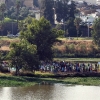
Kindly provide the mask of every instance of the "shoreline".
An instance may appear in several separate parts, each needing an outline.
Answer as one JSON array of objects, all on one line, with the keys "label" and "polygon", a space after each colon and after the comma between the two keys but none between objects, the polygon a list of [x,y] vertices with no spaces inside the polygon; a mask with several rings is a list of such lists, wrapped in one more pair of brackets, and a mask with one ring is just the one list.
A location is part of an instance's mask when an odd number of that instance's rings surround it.
[{"label": "shoreline", "polygon": [[[35,84],[44,85],[56,84],[57,83],[64,84],[79,85],[95,86],[100,86],[100,76],[95,76],[96,77],[90,76],[79,76],[79,74],[78,74],[75,76],[70,76],[69,74],[66,76],[61,76],[53,75],[49,74],[51,75],[40,75],[40,76],[38,75],[33,77],[23,76],[12,76],[8,75],[10,76],[5,75],[1,75],[0,78],[0,87],[23,87],[34,86]],[[100,75],[100,73],[98,74]]]}]

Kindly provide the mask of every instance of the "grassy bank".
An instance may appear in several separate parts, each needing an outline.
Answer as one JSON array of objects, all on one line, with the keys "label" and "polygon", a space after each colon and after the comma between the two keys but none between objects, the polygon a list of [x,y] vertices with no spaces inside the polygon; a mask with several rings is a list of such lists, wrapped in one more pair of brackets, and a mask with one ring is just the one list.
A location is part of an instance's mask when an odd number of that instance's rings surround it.
[{"label": "grassy bank", "polygon": [[61,78],[63,77],[55,78],[48,78],[50,77],[46,78],[33,77],[29,77],[23,76],[25,77],[20,76],[16,76],[6,75],[0,75],[0,86],[3,87],[9,87],[24,86],[32,86],[36,84],[44,84],[45,83],[46,84],[53,83],[51,84],[56,83],[68,84],[81,85],[90,85],[99,86],[100,84],[100,78],[98,77],[71,77]]},{"label": "grassy bank", "polygon": [[100,58],[54,58],[54,60],[61,61],[65,61],[78,62],[97,62],[95,63],[100,62]]}]

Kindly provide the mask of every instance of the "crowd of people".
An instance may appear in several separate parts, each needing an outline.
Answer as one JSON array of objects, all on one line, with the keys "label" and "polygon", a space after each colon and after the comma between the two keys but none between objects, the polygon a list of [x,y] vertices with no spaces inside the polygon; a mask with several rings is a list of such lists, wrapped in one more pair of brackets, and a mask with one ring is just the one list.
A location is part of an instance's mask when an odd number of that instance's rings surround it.
[{"label": "crowd of people", "polygon": [[[50,72],[55,74],[59,72],[65,73],[76,72],[81,72],[79,73],[88,72],[95,72],[99,71],[99,64],[97,63],[81,63],[75,62],[77,63],[73,62],[68,62],[64,61],[58,62],[59,61],[49,62],[45,62],[43,60],[39,66],[39,71],[44,72]],[[10,70],[9,63],[7,62],[2,62],[0,66],[1,66],[5,68],[9,68],[7,69]]]},{"label": "crowd of people", "polygon": [[39,67],[39,70],[42,72],[51,72],[55,73],[60,72],[66,72],[64,73],[71,72],[89,72],[98,71],[99,67],[97,63],[76,63],[61,61],[62,62],[58,62],[54,61],[56,62],[42,62]]}]

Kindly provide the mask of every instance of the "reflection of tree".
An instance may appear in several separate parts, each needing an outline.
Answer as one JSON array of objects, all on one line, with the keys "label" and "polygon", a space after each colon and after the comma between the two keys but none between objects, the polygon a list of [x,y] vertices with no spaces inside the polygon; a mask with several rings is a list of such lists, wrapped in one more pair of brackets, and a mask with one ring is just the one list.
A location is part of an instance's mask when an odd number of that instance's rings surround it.
[{"label": "reflection of tree", "polygon": [[[26,87],[22,87],[12,88],[12,100],[14,100],[15,97],[16,99],[16,100],[20,99],[18,100],[25,100],[23,99],[27,100],[25,99],[34,100],[49,100],[47,99],[51,98],[52,95],[55,88],[55,86],[53,85],[33,85],[35,86]],[[33,98],[35,99],[32,99]]]}]

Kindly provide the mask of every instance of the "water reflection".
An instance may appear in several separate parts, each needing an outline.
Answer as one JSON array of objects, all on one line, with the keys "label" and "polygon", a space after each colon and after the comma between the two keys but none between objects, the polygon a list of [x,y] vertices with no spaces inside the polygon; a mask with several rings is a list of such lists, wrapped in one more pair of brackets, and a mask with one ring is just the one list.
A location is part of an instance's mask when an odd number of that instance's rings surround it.
[{"label": "water reflection", "polygon": [[78,85],[74,86],[68,85],[70,86],[66,85],[59,84],[56,84],[52,85],[36,85],[32,87],[6,87],[0,88],[0,100],[100,100],[99,94],[100,96],[100,87],[98,86],[82,86]]}]

